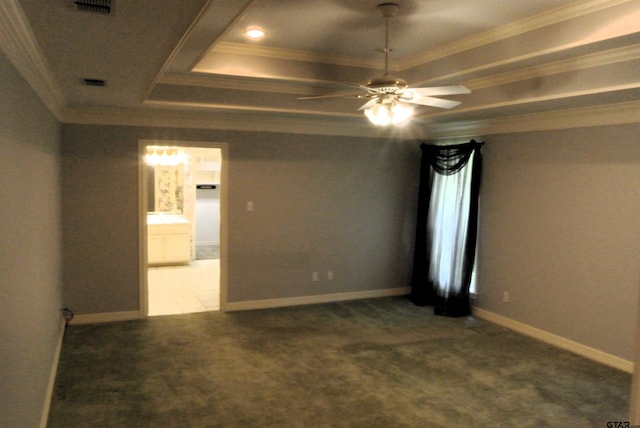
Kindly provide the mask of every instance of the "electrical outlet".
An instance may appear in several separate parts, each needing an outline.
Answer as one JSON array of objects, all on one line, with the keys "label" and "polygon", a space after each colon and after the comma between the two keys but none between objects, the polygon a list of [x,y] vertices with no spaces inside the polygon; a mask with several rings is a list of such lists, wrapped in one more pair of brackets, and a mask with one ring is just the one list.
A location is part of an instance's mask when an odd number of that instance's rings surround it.
[{"label": "electrical outlet", "polygon": [[510,302],[510,295],[508,291],[503,291],[503,302],[507,303]]},{"label": "electrical outlet", "polygon": [[329,280],[333,280],[334,278],[334,272],[331,270],[330,269],[327,273],[327,279]]},{"label": "electrical outlet", "polygon": [[312,275],[312,280],[313,282],[317,282],[319,279],[319,273],[317,272],[313,272]]}]

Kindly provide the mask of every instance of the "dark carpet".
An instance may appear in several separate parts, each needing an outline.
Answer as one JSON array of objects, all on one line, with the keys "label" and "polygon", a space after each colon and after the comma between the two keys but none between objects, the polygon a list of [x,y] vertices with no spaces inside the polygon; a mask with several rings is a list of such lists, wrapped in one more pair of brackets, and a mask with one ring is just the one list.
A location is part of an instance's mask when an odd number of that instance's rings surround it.
[{"label": "dark carpet", "polygon": [[97,325],[69,326],[64,341],[49,421],[49,427],[572,427],[605,427],[608,421],[627,420],[631,376],[472,317],[457,319],[433,316],[431,308],[414,306],[405,298],[387,298],[278,309],[227,313],[213,312],[150,318],[142,320]]}]

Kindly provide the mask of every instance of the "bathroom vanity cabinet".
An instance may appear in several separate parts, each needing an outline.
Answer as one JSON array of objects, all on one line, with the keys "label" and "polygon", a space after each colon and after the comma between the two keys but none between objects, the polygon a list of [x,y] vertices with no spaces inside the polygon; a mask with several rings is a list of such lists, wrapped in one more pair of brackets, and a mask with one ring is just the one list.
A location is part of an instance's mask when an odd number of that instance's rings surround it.
[{"label": "bathroom vanity cabinet", "polygon": [[169,264],[178,264],[189,263],[191,259],[191,225],[189,221],[182,217],[174,216],[149,215],[147,220],[148,256],[148,264],[152,265]]}]

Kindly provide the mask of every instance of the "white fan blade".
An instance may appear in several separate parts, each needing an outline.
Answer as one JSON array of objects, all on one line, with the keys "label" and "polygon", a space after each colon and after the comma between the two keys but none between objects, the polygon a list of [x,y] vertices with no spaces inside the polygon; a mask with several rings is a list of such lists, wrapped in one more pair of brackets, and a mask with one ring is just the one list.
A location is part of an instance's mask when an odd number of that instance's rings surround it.
[{"label": "white fan blade", "polygon": [[441,108],[449,109],[454,107],[460,104],[460,102],[432,97],[418,96],[420,97],[415,97],[411,99],[404,100],[404,102],[410,103]]},{"label": "white fan blade", "polygon": [[469,94],[471,91],[463,85],[459,85],[457,86],[446,86],[434,87],[412,88],[407,89],[406,92],[412,91],[422,96],[438,96],[460,94]]},{"label": "white fan blade", "polygon": [[311,96],[299,97],[298,100],[322,99],[335,98],[361,98],[365,95],[359,93],[349,92],[345,92],[343,93],[334,93],[322,95],[315,96]]},{"label": "white fan blade", "polygon": [[374,105],[379,101],[377,97],[375,97],[373,98],[359,108],[358,111],[366,110]]},{"label": "white fan blade", "polygon": [[346,86],[354,88],[358,88],[366,92],[370,91],[372,89],[367,86],[362,84],[361,84],[349,82],[341,82],[340,85]]}]

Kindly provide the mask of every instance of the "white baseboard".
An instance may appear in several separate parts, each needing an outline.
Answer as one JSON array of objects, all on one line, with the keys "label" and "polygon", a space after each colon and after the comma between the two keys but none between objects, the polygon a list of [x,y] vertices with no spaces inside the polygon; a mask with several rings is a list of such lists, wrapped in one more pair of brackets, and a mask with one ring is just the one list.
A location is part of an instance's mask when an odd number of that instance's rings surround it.
[{"label": "white baseboard", "polygon": [[326,303],[373,298],[408,295],[411,292],[409,287],[360,291],[297,297],[259,300],[235,302],[229,302],[221,305],[221,311],[234,311],[263,309]]},{"label": "white baseboard", "polygon": [[609,366],[629,373],[633,372],[634,365],[632,361],[626,360],[599,350],[534,327],[480,308],[473,308],[473,315],[478,318],[485,320],[539,340],[562,349],[569,351],[584,357]]},{"label": "white baseboard", "polygon": [[60,315],[60,322],[59,324],[57,341],[50,373],[42,412],[39,427],[42,428],[46,428],[48,423],[48,418],[54,391],[57,372],[62,346],[65,330],[66,321],[62,315]]},{"label": "white baseboard", "polygon": [[140,312],[141,311],[124,311],[122,312],[110,312],[106,313],[84,314],[75,315],[69,324],[73,325],[90,324],[113,322],[133,320],[142,318]]}]

